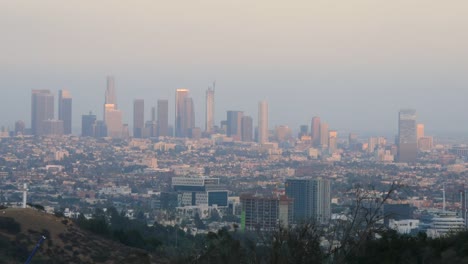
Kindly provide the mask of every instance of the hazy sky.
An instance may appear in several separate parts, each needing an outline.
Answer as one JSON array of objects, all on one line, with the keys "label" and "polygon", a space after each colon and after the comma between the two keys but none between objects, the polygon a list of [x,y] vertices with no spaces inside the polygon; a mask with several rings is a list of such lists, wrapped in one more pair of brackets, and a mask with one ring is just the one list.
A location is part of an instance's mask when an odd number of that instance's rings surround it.
[{"label": "hazy sky", "polygon": [[397,133],[397,111],[405,106],[417,109],[419,121],[425,122],[427,131],[468,133],[468,2],[464,0],[437,1],[419,0],[326,0],[288,1],[260,0],[112,1],[52,1],[0,0],[0,125],[13,126],[15,120],[23,120],[30,126],[30,94],[32,89],[52,89],[56,94],[59,89],[69,89],[74,97],[74,126],[79,128],[82,114],[92,110],[102,118],[106,74],[115,76],[118,102],[127,123],[132,124],[132,100],[144,97],[149,120],[149,109],[159,99],[169,99],[172,121],[176,88],[190,88],[195,104],[197,126],[204,127],[204,91],[216,79],[216,122],[226,118],[226,110],[242,110],[256,121],[258,100],[268,100],[270,110],[270,126],[286,124],[295,129],[301,124],[309,124],[312,116],[317,115],[329,123],[331,128],[344,131]]}]

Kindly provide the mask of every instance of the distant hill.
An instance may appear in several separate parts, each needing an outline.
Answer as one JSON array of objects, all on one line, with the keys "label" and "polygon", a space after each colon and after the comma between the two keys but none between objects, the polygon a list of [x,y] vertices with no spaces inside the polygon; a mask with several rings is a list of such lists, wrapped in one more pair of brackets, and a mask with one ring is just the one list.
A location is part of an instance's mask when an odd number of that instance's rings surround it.
[{"label": "distant hill", "polygon": [[160,259],[153,259],[151,255],[144,250],[132,248],[111,240],[106,239],[81,229],[70,220],[62,217],[58,217],[33,209],[8,208],[0,210],[0,263],[24,263],[32,250],[42,235],[46,236],[47,240],[43,243],[33,259],[33,263],[143,263],[166,263],[168,262]]}]

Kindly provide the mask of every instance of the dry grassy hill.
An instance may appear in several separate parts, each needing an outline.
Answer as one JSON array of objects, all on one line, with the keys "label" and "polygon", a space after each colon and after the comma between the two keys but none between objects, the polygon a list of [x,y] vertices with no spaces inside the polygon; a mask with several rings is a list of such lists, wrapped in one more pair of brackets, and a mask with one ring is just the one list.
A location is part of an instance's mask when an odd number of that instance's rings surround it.
[{"label": "dry grassy hill", "polygon": [[146,251],[128,247],[118,243],[95,235],[81,229],[68,219],[59,217],[32,209],[26,209],[9,208],[0,210],[0,263],[24,263],[30,253],[41,236],[44,235],[48,238],[42,245],[33,259],[33,263],[156,263]]}]

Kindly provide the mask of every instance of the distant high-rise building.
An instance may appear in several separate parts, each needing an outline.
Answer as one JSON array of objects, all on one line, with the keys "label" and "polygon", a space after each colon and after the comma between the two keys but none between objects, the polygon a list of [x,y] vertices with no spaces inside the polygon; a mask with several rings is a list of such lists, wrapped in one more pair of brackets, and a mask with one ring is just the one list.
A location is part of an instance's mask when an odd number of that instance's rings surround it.
[{"label": "distant high-rise building", "polygon": [[144,119],[144,100],[142,99],[137,99],[135,100],[134,101],[134,110],[133,123],[134,121],[133,128],[133,136],[136,138],[142,138],[143,136],[143,132],[145,124]]},{"label": "distant high-rise building", "polygon": [[189,94],[189,90],[187,89],[178,89],[176,90],[175,111],[175,136],[178,137],[185,137],[187,132],[186,129],[187,131],[186,123],[187,123],[185,115],[186,111],[185,109],[186,107],[186,100],[184,99],[188,98]]},{"label": "distant high-rise building", "polygon": [[399,122],[398,145],[398,162],[415,162],[417,159],[417,142],[416,119],[416,110],[410,109],[404,109],[399,111]]},{"label": "distant high-rise building", "polygon": [[214,97],[215,93],[214,88],[214,84],[213,87],[209,87],[207,91],[206,92],[206,109],[205,126],[205,130],[207,133],[211,133],[213,129],[214,125],[214,114],[215,104]]},{"label": "distant high-rise building", "polygon": [[321,148],[327,148],[329,144],[329,127],[327,123],[320,122],[320,143],[319,145],[323,147]]},{"label": "distant high-rise building", "polygon": [[350,133],[348,139],[348,145],[349,149],[354,150],[354,151],[357,150],[358,139],[358,135],[355,133]]},{"label": "distant high-rise building", "polygon": [[54,97],[50,90],[32,90],[31,119],[31,124],[32,134],[36,136],[44,134],[44,121],[54,119]]},{"label": "distant high-rise building", "polygon": [[82,115],[82,131],[81,136],[84,137],[94,137],[95,135],[95,131],[94,131],[97,118],[96,119],[96,115],[92,114],[92,112],[91,112],[87,115]]},{"label": "distant high-rise building", "polygon": [[147,121],[145,124],[145,129],[144,127],[142,137],[146,138],[151,137],[157,137],[157,122],[155,121]]},{"label": "distant high-rise building", "polygon": [[49,136],[60,136],[64,135],[64,122],[61,120],[50,119],[48,120],[44,120],[43,123],[43,131],[42,135]]},{"label": "distant high-rise building", "polygon": [[428,136],[422,136],[418,141],[418,149],[421,151],[425,151],[427,152],[432,150],[433,146],[433,138]]},{"label": "distant high-rise building", "polygon": [[105,107],[105,115],[106,119],[105,121],[107,129],[107,135],[108,137],[117,138],[121,138],[123,137],[123,133],[122,112],[119,110],[117,110],[114,104],[106,104]]},{"label": "distant high-rise building", "polygon": [[241,217],[241,230],[260,231],[271,231],[278,230],[279,226],[287,227],[293,222],[293,200],[285,196],[275,197],[277,196],[256,196],[249,194],[244,194],[240,196],[240,200],[242,208]]},{"label": "distant high-rise building", "polygon": [[247,142],[252,142],[253,140],[253,121],[252,117],[248,116],[242,116],[241,121],[241,135],[242,141]]},{"label": "distant high-rise building", "polygon": [[227,111],[227,127],[226,134],[228,137],[232,137],[235,141],[240,141],[242,137],[242,125],[241,121],[243,116],[243,112],[241,111]]},{"label": "distant high-rise building", "polygon": [[67,90],[61,90],[60,89],[59,94],[58,109],[59,107],[58,114],[59,120],[62,120],[64,125],[63,132],[66,136],[72,133],[72,98],[70,92]]},{"label": "distant high-rise building", "polygon": [[320,223],[326,223],[331,218],[331,205],[330,180],[320,179],[287,179],[285,185],[285,192],[288,197],[294,199],[293,209],[294,221],[297,223],[311,219],[318,221]]},{"label": "distant high-rise building", "polygon": [[329,130],[328,149],[330,154],[332,154],[337,151],[337,131],[333,130],[331,130],[330,132]]},{"label": "distant high-rise building", "polygon": [[169,115],[168,110],[169,112],[168,101],[169,100],[158,100],[157,105],[157,136],[160,137],[164,137],[169,136],[168,131],[169,133],[169,127],[168,123]]},{"label": "distant high-rise building", "polygon": [[300,131],[298,137],[300,139],[304,136],[308,136],[308,125],[301,125],[300,127]]},{"label": "distant high-rise building", "polygon": [[419,142],[419,139],[425,136],[424,130],[425,130],[424,124],[417,124],[416,132],[417,134],[417,142]]},{"label": "distant high-rise building", "polygon": [[275,138],[278,143],[284,142],[292,138],[292,129],[285,125],[275,126]]},{"label": "distant high-rise building", "polygon": [[99,120],[97,121],[96,121],[94,126],[93,127],[94,133],[94,137],[98,138],[107,137],[107,128],[106,124],[103,120]]},{"label": "distant high-rise building", "polygon": [[268,128],[269,130],[268,119],[268,103],[265,101],[260,101],[258,105],[258,143],[262,144],[269,141],[269,133]]},{"label": "distant high-rise building", "polygon": [[122,112],[117,108],[116,99],[115,82],[113,77],[107,77],[107,86],[105,94],[104,115],[104,121],[106,126],[107,132],[107,137],[118,138],[122,138],[123,134]]},{"label": "distant high-rise building", "polygon": [[[315,116],[315,117],[312,118],[311,127],[311,134],[312,142],[313,146],[317,147],[317,146],[321,145],[322,140],[321,137],[321,124],[320,117]],[[328,133],[327,131],[327,135],[328,137]]]},{"label": "distant high-rise building", "polygon": [[191,129],[196,127],[195,126],[195,116],[193,99],[190,97],[188,97],[184,99],[184,113],[183,117],[184,123],[184,137],[188,137]]}]

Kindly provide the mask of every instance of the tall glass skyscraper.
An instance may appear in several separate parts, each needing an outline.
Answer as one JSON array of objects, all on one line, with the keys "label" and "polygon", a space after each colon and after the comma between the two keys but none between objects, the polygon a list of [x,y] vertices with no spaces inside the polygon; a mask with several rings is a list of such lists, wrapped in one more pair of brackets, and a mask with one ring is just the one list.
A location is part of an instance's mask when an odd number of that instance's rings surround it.
[{"label": "tall glass skyscraper", "polygon": [[211,133],[213,129],[214,125],[214,103],[215,105],[214,97],[215,93],[214,88],[214,86],[207,89],[206,94],[206,110],[205,108],[206,113],[205,120],[205,130],[207,133]]},{"label": "tall glass skyscraper", "polygon": [[399,113],[399,122],[398,145],[398,162],[415,162],[417,159],[417,147],[416,114],[416,110],[412,109],[402,109]]},{"label": "tall glass skyscraper", "polygon": [[243,116],[243,112],[241,111],[227,111],[227,129],[226,134],[228,137],[232,137],[234,140],[239,141],[242,139],[242,125],[241,121]]},{"label": "tall glass skyscraper", "polygon": [[258,105],[258,143],[262,144],[269,141],[268,120],[268,103],[265,101],[260,101]]},{"label": "tall glass skyscraper", "polygon": [[188,98],[189,94],[189,90],[187,89],[178,89],[176,90],[175,111],[175,136],[178,137],[185,137],[187,132],[187,128],[186,123],[187,125],[186,114],[186,100],[184,99]]},{"label": "tall glass skyscraper", "polygon": [[33,135],[44,135],[45,131],[44,121],[54,119],[54,97],[50,90],[32,90],[31,118],[31,126]]},{"label": "tall glass skyscraper", "polygon": [[133,129],[133,137],[137,138],[141,138],[143,137],[144,125],[144,100],[142,99],[137,99],[135,100],[134,101],[134,111],[133,124],[134,122]]},{"label": "tall glass skyscraper", "polygon": [[[169,119],[168,114],[169,109],[168,104],[168,100],[158,100],[157,105],[157,136],[160,137],[164,137],[168,136],[168,128],[169,130],[168,119]],[[172,136],[174,135],[169,135]]]},{"label": "tall glass skyscraper", "polygon": [[117,108],[116,95],[114,77],[109,76],[107,79],[107,86],[105,94],[104,115],[104,121],[107,128],[107,136],[114,138],[121,138],[123,135],[122,112]]},{"label": "tall glass skyscraper", "polygon": [[59,94],[58,109],[59,107],[58,114],[59,120],[63,121],[63,134],[68,135],[72,133],[72,98],[70,92],[66,90],[61,90],[60,89]]},{"label": "tall glass skyscraper", "polygon": [[318,147],[321,143],[321,127],[320,129],[321,124],[320,121],[320,117],[315,116],[312,118],[311,125],[311,135],[312,143],[314,147]]}]

